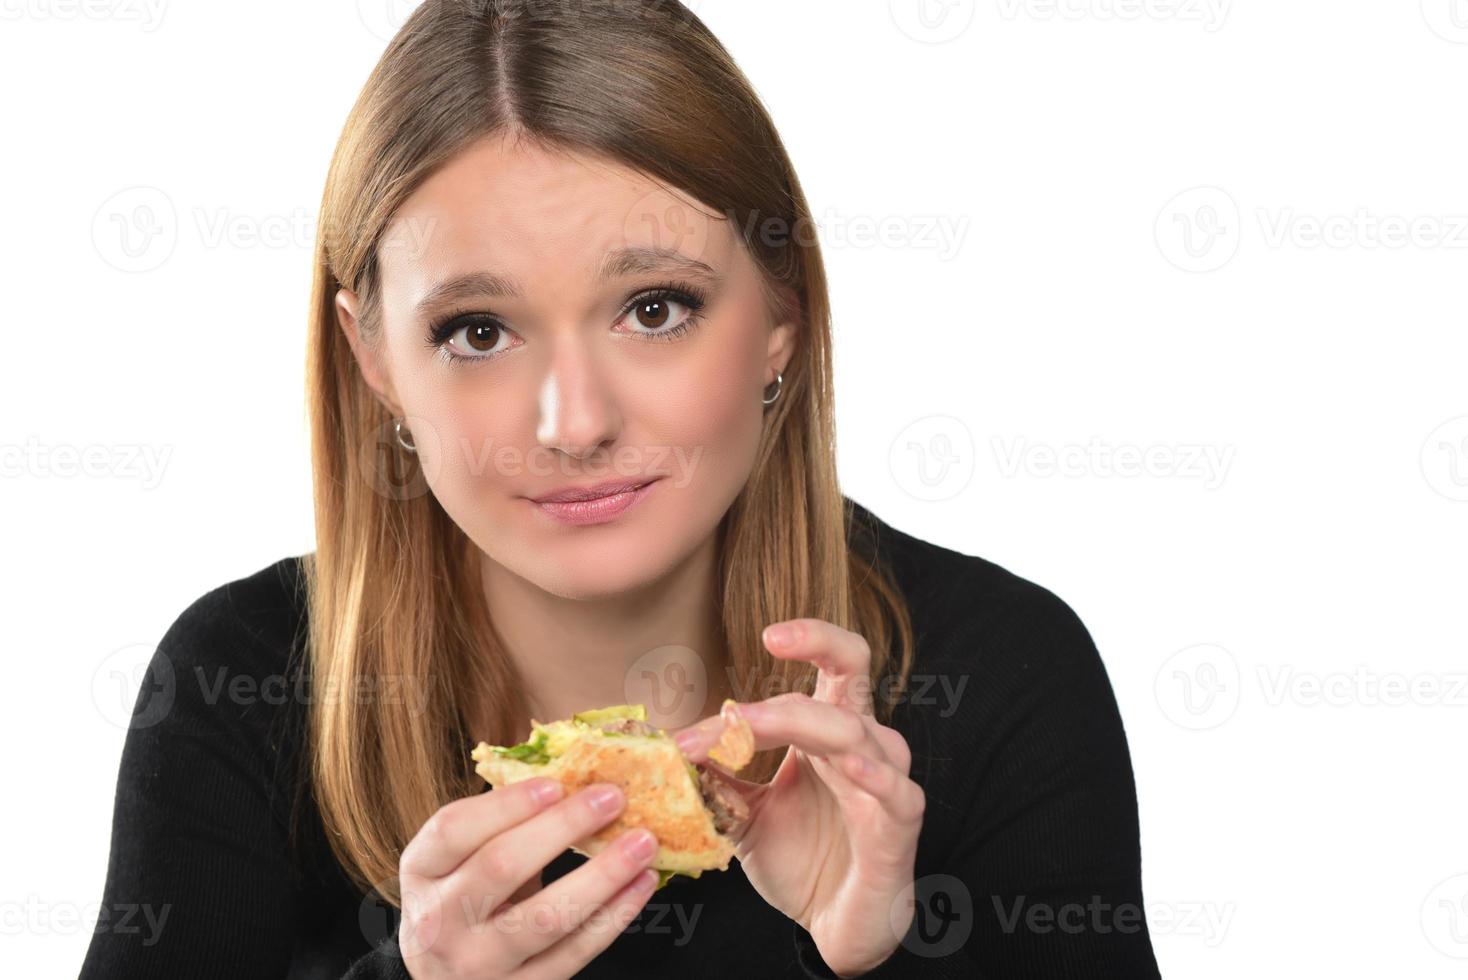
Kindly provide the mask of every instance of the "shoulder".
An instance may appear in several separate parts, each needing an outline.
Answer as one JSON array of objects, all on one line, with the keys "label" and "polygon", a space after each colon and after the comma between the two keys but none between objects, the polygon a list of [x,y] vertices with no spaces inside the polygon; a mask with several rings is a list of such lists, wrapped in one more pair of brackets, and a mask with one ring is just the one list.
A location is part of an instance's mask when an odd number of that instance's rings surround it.
[{"label": "shoulder", "polygon": [[152,658],[129,725],[133,736],[172,740],[180,736],[205,738],[232,745],[255,759],[271,758],[297,701],[306,632],[306,596],[303,564],[307,556],[290,556],[204,591],[177,615],[160,640]]},{"label": "shoulder", "polygon": [[284,557],[250,573],[210,588],[187,605],[170,628],[170,633],[231,631],[241,627],[278,625],[285,621],[298,618],[304,611],[305,586],[304,565],[309,555]]},{"label": "shoulder", "polygon": [[1038,668],[1095,668],[1100,660],[1090,634],[1071,605],[1048,587],[1023,577],[990,560],[923,540],[888,524],[861,504],[849,501],[853,541],[885,566],[908,604],[918,648],[918,666],[930,669],[965,666],[988,673],[1026,674]]},{"label": "shoulder", "polygon": [[306,624],[305,556],[288,556],[240,577],[208,589],[184,607],[165,634],[159,647],[188,667],[223,662],[241,669],[283,669]]},{"label": "shoulder", "polygon": [[878,557],[886,563],[909,605],[916,648],[908,682],[893,699],[893,726],[906,736],[913,751],[912,774],[928,794],[931,818],[955,838],[983,827],[997,827],[1063,786],[1068,798],[1089,801],[1096,813],[1118,807],[1108,820],[1135,821],[1130,760],[1116,699],[1096,643],[1074,609],[1053,591],[985,559],[927,542],[892,527],[858,506],[857,515],[872,529]]},{"label": "shoulder", "polygon": [[[328,852],[309,804],[306,736],[311,690],[305,659],[307,624],[305,564],[310,555],[285,557],[201,592],[178,613],[157,644],[137,692],[122,751],[114,809],[115,847],[129,854],[157,849],[158,841],[167,841],[197,869],[223,866],[239,855],[250,855],[255,883],[290,846],[297,871],[329,870]],[[138,866],[138,874],[183,874],[175,867]]]}]

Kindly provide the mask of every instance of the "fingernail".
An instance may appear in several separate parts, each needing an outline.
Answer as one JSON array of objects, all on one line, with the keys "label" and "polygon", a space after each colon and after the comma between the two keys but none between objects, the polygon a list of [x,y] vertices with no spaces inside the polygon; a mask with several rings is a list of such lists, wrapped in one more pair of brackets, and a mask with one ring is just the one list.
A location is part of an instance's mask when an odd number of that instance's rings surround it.
[{"label": "fingernail", "polygon": [[786,648],[793,644],[795,637],[795,632],[792,626],[788,624],[777,624],[767,628],[765,632],[765,643],[771,647]]},{"label": "fingernail", "polygon": [[627,855],[634,860],[641,861],[651,857],[657,847],[657,841],[654,835],[645,829],[639,829],[630,833],[624,841],[624,848]]},{"label": "fingernail", "polygon": [[599,812],[604,813],[613,811],[619,803],[620,790],[613,786],[603,786],[589,791],[588,796],[588,801],[592,808]]},{"label": "fingernail", "polygon": [[534,800],[538,803],[548,803],[560,798],[564,790],[560,783],[550,780],[536,780],[531,790]]},{"label": "fingernail", "polygon": [[693,750],[701,742],[701,736],[699,731],[695,728],[682,731],[675,736],[675,741],[682,752],[687,753]]},{"label": "fingernail", "polygon": [[765,713],[765,706],[762,702],[739,703],[736,710],[738,715],[746,721],[751,721],[759,718]]},{"label": "fingernail", "polygon": [[686,753],[695,749],[714,738],[722,732],[726,723],[724,718],[720,715],[704,719],[694,726],[679,733],[675,738],[681,750]]}]

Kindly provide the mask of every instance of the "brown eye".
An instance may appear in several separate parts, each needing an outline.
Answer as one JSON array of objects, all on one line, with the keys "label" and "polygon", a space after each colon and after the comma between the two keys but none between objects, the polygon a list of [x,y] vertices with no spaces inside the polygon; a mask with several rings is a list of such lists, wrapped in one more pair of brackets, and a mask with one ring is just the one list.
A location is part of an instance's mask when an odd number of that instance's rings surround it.
[{"label": "brown eye", "polygon": [[446,325],[435,330],[433,343],[450,362],[483,362],[498,357],[516,345],[511,331],[493,318],[478,314],[472,314],[455,318]]},{"label": "brown eye", "polygon": [[653,329],[658,329],[665,325],[669,320],[668,301],[661,298],[653,298],[638,303],[634,312],[643,326]]},{"label": "brown eye", "polygon": [[466,342],[471,350],[482,353],[493,350],[499,338],[499,327],[492,323],[477,323],[466,328],[465,335]]},{"label": "brown eye", "polygon": [[700,312],[705,306],[705,300],[686,291],[665,288],[645,293],[630,304],[622,315],[626,319],[629,333],[650,340],[674,340],[687,333],[700,320]]}]

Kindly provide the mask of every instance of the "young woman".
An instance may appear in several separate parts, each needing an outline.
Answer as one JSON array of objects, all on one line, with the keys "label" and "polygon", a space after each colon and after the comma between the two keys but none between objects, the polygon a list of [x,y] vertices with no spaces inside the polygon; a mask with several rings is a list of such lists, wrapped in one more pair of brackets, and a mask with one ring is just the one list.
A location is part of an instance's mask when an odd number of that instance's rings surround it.
[{"label": "young woman", "polygon": [[[993,564],[903,535],[840,493],[834,462],[831,337],[826,283],[806,201],[779,138],[751,86],[700,21],[673,2],[426,2],[412,14],[367,82],[334,154],[322,205],[308,349],[318,547],[205,594],[180,615],[159,646],[125,745],[103,907],[148,906],[159,930],[98,929],[83,977],[504,977],[723,976],[1156,977],[1142,910],[1136,800],[1125,738],[1107,679],[1087,629],[1056,595]],[[636,829],[590,860],[567,849],[614,818],[624,803],[614,786],[566,794],[544,779],[487,792],[467,756],[475,742],[518,743],[531,723],[632,700],[647,682],[649,721],[678,732],[691,758],[704,758],[723,698],[738,700],[759,750],[738,786],[751,808],[730,867],[654,888],[649,835]]]}]

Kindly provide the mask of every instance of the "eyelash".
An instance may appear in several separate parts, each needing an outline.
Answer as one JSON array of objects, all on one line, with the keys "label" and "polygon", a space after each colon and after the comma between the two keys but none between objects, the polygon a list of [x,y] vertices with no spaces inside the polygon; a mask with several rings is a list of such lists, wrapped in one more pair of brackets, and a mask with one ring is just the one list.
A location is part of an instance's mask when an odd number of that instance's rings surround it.
[{"label": "eyelash", "polygon": [[[640,333],[643,338],[656,342],[668,342],[684,336],[704,321],[702,312],[708,300],[700,288],[681,282],[669,282],[639,292],[626,303],[619,314],[618,321],[632,312],[642,303],[657,300],[671,300],[688,308],[689,313],[677,326],[658,333]],[[461,309],[455,309],[435,317],[428,326],[428,346],[436,351],[442,359],[455,367],[498,359],[506,351],[486,356],[472,356],[453,353],[446,341],[464,325],[458,322],[465,319],[472,321],[489,320],[500,329],[507,329],[491,314]]]}]

